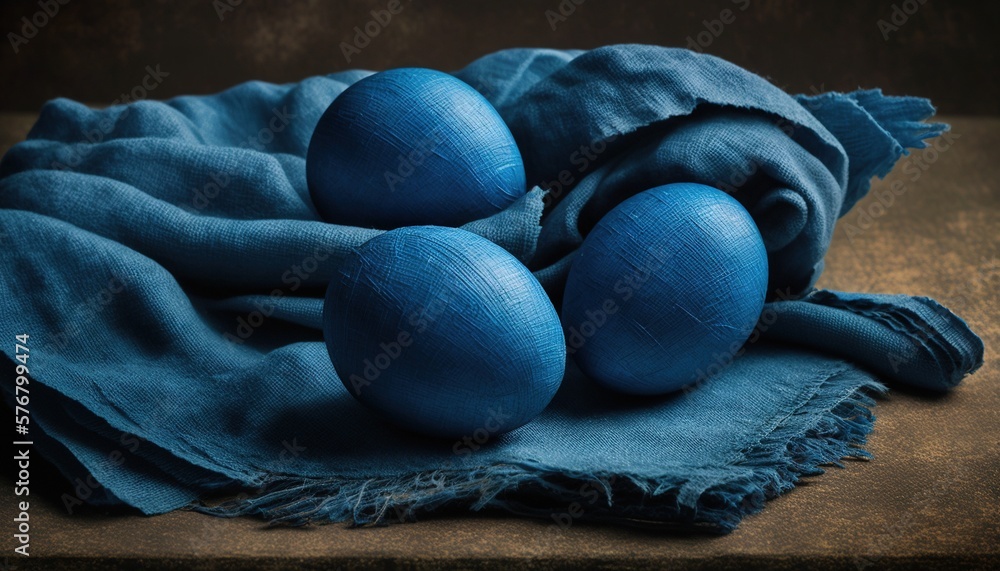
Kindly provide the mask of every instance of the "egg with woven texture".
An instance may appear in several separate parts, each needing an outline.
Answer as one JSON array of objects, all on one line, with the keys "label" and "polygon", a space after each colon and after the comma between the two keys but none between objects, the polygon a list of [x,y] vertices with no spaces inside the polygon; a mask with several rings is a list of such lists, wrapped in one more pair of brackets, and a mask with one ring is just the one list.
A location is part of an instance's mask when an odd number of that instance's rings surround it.
[{"label": "egg with woven texture", "polygon": [[498,245],[478,235],[460,229],[426,226],[401,228],[381,234],[351,252],[333,277],[326,295],[323,318],[325,342],[335,369],[348,392],[398,426],[424,434],[450,438],[473,437],[479,442],[527,423],[545,408],[560,385],[565,367],[565,344],[557,313],[540,284],[520,261]]},{"label": "egg with woven texture", "polygon": [[717,189],[699,184],[679,183],[653,188],[627,199],[602,217],[585,239],[572,263],[565,287],[561,316],[570,353],[583,372],[604,386],[628,394],[665,394],[699,381],[732,361],[752,332],[763,309],[768,280],[767,257],[762,238],[751,216],[736,199]]},{"label": "egg with woven texture", "polygon": [[307,181],[311,197],[320,216],[330,223],[387,229],[411,225],[457,226],[497,213],[526,193],[524,165],[513,135],[492,105],[474,88],[447,73],[421,68],[401,68],[374,74],[356,82],[335,98],[318,122],[310,141],[306,161]]}]

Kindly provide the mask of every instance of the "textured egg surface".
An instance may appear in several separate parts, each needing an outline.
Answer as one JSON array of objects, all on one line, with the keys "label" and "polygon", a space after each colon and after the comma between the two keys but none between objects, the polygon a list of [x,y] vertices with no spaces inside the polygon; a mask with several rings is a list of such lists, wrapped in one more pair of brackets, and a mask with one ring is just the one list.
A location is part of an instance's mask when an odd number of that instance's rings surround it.
[{"label": "textured egg surface", "polygon": [[352,252],[332,280],[327,293],[324,312],[324,335],[334,368],[350,394],[397,425],[420,433],[451,438],[506,432],[527,423],[545,408],[561,383],[565,364],[565,343],[557,313],[539,283],[517,259],[501,247],[471,232],[450,228],[426,226],[401,228],[377,236]]}]

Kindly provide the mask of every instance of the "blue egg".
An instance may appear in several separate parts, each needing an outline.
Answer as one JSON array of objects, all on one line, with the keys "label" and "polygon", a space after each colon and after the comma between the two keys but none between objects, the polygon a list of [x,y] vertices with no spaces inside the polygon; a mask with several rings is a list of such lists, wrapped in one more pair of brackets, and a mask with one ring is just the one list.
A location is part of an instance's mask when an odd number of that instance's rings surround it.
[{"label": "blue egg", "polygon": [[732,361],[753,330],[762,311],[768,283],[768,263],[763,241],[751,216],[738,201],[720,190],[699,184],[681,183],[656,187],[628,199],[606,214],[586,237],[573,262],[565,286],[562,317],[569,352],[586,374],[609,388],[629,394],[664,394],[714,375]]},{"label": "blue egg", "polygon": [[351,252],[331,282],[326,295],[323,320],[326,344],[336,372],[352,396],[399,426],[424,434],[453,438],[472,437],[478,441],[516,428],[530,421],[547,406],[561,383],[565,366],[565,342],[556,310],[531,272],[507,251],[487,239],[460,229],[425,226],[401,228],[380,235]]},{"label": "blue egg", "polygon": [[422,224],[456,226],[495,214],[527,193],[522,159],[511,132],[491,104],[472,87],[450,75],[429,69],[401,68],[371,75],[350,86],[334,100],[317,124],[308,149],[306,164],[309,192],[320,215],[330,223],[387,229]]}]

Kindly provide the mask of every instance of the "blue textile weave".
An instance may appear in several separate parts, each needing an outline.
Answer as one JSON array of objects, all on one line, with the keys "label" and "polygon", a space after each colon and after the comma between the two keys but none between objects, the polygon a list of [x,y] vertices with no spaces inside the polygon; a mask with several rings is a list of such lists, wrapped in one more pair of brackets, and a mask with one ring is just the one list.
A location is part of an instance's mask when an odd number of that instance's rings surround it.
[{"label": "blue textile weave", "polygon": [[[381,231],[322,223],[308,197],[304,157],[315,122],[340,91],[371,72],[349,71],[281,86],[251,81],[216,95],[145,101],[98,110],[61,98],[47,103],[27,139],[10,150],[0,164],[0,338],[7,363],[1,375],[7,404],[14,405],[15,335],[30,334],[31,437],[36,447],[70,479],[95,482],[65,504],[129,505],[151,515],[189,506],[220,515],[254,514],[283,523],[346,521],[361,524],[419,517],[434,510],[495,508],[538,517],[571,513],[573,518],[724,532],[821,465],[857,455],[874,420],[869,408],[885,382],[947,391],[982,363],[983,345],[959,317],[927,298],[813,291],[835,224],[904,153],[947,127],[922,121],[934,113],[929,101],[871,91],[794,97],[732,63],[684,50],[624,44],[585,52],[517,48],[485,56],[455,74],[489,98],[511,129],[523,155],[532,191],[504,211],[464,227],[501,245],[528,265],[557,303],[575,249],[604,212],[639,191],[672,182],[699,182],[731,192],[753,215],[768,251],[770,300],[747,347],[692,375],[693,387],[671,396],[642,398],[614,395],[587,379],[571,363],[556,399],[537,420],[506,434],[484,428],[455,443],[417,437],[386,424],[355,402],[334,373],[320,334],[323,290],[345,254]],[[242,494],[219,505],[208,500],[235,492]]]}]

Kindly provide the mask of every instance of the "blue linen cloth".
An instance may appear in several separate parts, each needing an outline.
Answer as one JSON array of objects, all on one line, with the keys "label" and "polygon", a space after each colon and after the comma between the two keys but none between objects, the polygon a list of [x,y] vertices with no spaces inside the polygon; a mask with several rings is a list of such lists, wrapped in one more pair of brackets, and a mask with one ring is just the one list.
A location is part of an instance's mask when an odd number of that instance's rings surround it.
[{"label": "blue linen cloth", "polygon": [[[4,394],[15,405],[15,335],[30,334],[30,436],[38,450],[80,487],[64,504],[130,505],[150,515],[189,506],[219,515],[254,514],[282,523],[349,521],[360,524],[415,518],[435,510],[496,508],[522,514],[725,532],[800,479],[845,456],[867,456],[859,447],[872,427],[871,398],[886,382],[946,391],[982,363],[983,343],[953,314],[928,298],[814,291],[834,225],[905,152],[947,128],[922,121],[934,113],[929,101],[869,91],[791,97],[761,78],[715,57],[677,49],[621,44],[587,52],[516,48],[485,56],[455,74],[487,96],[508,123],[524,157],[529,185],[540,185],[502,213],[464,226],[504,247],[528,265],[558,304],[572,254],[602,214],[637,191],[672,182],[698,182],[723,188],[743,203],[758,223],[769,255],[769,301],[747,346],[692,374],[692,387],[671,396],[639,398],[612,394],[585,378],[571,362],[554,403],[534,422],[506,434],[487,426],[454,443],[418,437],[387,425],[353,400],[334,373],[319,332],[323,291],[343,255],[381,231],[323,223],[308,198],[304,159],[313,127],[332,99],[370,71],[348,71],[286,85],[249,82],[215,95],[138,102],[97,110],[62,98],[47,103],[27,139],[10,150],[0,164],[0,283]],[[241,494],[221,504],[200,502],[236,492]],[[502,409],[491,426],[503,426]]]}]

